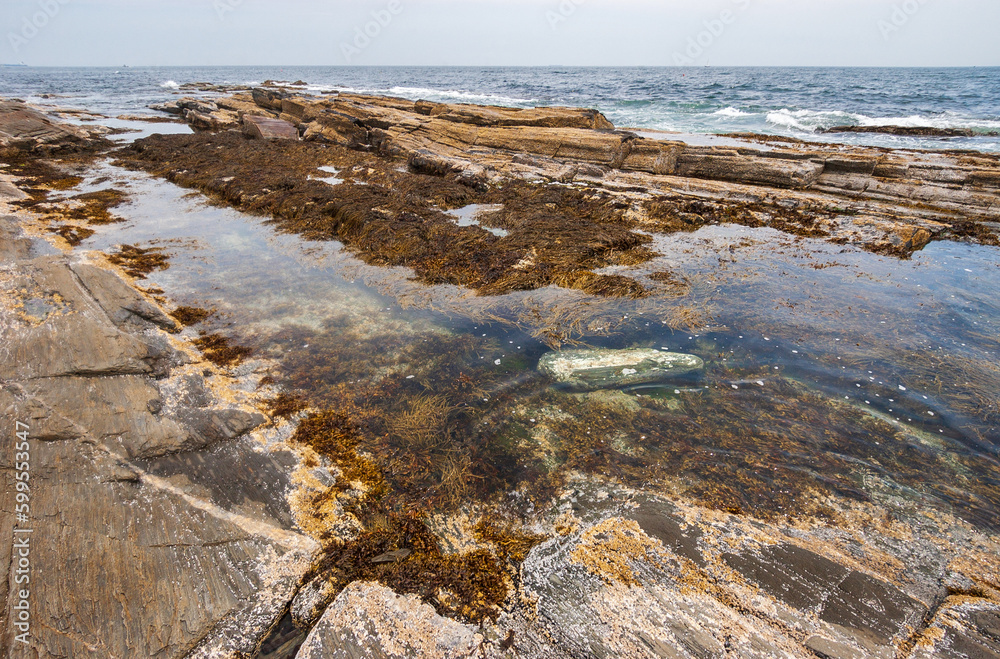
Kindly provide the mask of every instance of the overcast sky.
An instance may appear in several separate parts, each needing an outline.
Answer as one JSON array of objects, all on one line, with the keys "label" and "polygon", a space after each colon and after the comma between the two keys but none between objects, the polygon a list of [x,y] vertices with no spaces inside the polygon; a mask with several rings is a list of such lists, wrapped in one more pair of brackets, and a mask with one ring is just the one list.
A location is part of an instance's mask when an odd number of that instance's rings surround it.
[{"label": "overcast sky", "polygon": [[829,66],[1000,66],[1000,0],[564,0],[33,0],[0,0],[1,62],[56,66],[187,65],[670,65],[675,64]]}]

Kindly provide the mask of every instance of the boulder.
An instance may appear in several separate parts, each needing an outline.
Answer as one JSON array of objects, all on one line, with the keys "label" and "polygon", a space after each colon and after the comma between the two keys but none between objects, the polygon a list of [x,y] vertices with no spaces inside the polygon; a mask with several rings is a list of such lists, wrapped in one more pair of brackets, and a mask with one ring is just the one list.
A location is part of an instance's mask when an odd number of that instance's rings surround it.
[{"label": "boulder", "polygon": [[261,108],[278,112],[282,112],[282,101],[290,95],[286,92],[276,89],[270,89],[254,88],[251,93],[253,101]]},{"label": "boulder", "polygon": [[207,113],[197,109],[185,109],[183,115],[188,124],[193,128],[197,130],[203,130],[214,131],[234,129],[240,127],[240,118],[238,113],[233,111],[217,109]]},{"label": "boulder", "polygon": [[553,352],[543,356],[539,363],[539,370],[561,384],[575,390],[592,390],[627,387],[662,382],[699,373],[704,370],[704,360],[693,355],[665,352],[653,349],[628,349],[624,350],[581,350]]},{"label": "boulder", "polygon": [[268,117],[245,115],[242,124],[244,133],[254,139],[282,139],[299,140],[299,131],[296,126],[284,120]]},{"label": "boulder", "polygon": [[354,148],[367,145],[369,137],[368,130],[359,124],[350,116],[331,110],[326,110],[317,116],[306,128],[303,138],[308,141],[321,141],[336,144],[350,148]]}]

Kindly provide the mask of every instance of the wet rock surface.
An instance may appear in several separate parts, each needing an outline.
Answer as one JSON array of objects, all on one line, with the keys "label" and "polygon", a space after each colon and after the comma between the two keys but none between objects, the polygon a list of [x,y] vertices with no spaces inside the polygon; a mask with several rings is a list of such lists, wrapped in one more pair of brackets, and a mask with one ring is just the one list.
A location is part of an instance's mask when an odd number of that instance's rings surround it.
[{"label": "wet rock surface", "polygon": [[[295,531],[285,498],[290,457],[261,455],[246,434],[266,419],[244,405],[226,402],[202,385],[198,396],[186,395],[202,368],[196,354],[174,343],[164,330],[177,331],[173,319],[107,267],[76,257],[35,254],[37,241],[20,236],[16,216],[2,216],[0,242],[4,306],[0,314],[0,344],[4,355],[0,372],[0,424],[5,437],[14,437],[16,421],[31,427],[32,651],[36,657],[217,656],[225,649],[250,654],[279,619],[311,562],[316,543]],[[11,552],[15,489],[6,486],[1,497],[3,552]],[[9,621],[15,601],[5,587],[0,605]],[[1,646],[13,649],[12,627],[4,624]],[[5,451],[1,467],[11,475],[13,451]],[[0,577],[14,588],[6,560]]]},{"label": "wet rock surface", "polygon": [[9,148],[49,154],[61,151],[72,151],[103,142],[99,135],[83,127],[73,126],[53,119],[22,102],[11,100],[0,100],[0,148]]},{"label": "wet rock surface", "polygon": [[983,133],[974,131],[970,129],[923,127],[889,125],[885,126],[868,126],[849,125],[845,126],[837,126],[825,129],[824,133],[874,133],[904,136],[933,137],[949,138],[954,137],[997,136],[996,132]]},{"label": "wet rock surface", "polygon": [[482,639],[470,628],[437,615],[433,608],[413,596],[403,597],[380,585],[368,582],[356,582],[345,589],[327,609],[296,655],[297,659],[403,659],[407,657],[422,657],[444,659],[457,659],[477,656]]}]

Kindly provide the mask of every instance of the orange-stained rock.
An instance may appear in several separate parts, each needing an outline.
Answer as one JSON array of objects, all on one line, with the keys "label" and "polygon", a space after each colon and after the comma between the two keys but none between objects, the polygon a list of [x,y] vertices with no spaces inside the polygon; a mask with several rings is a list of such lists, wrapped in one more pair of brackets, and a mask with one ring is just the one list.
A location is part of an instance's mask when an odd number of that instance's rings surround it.
[{"label": "orange-stained rock", "polygon": [[284,139],[299,140],[299,132],[295,125],[283,120],[274,118],[248,115],[243,117],[243,132],[254,139]]}]

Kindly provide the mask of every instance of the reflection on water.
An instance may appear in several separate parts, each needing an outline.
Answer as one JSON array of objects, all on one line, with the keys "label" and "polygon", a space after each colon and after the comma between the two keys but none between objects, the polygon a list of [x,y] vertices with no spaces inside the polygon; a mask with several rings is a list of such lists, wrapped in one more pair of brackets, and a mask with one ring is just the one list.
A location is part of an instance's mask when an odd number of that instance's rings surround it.
[{"label": "reflection on water", "polygon": [[[260,219],[217,207],[170,184],[107,166],[93,177],[107,176],[132,194],[132,203],[116,210],[128,223],[103,228],[81,247],[106,250],[117,244],[161,244],[173,253],[171,268],[149,277],[178,303],[218,309],[232,331],[282,362],[281,382],[319,408],[341,410],[359,449],[376,457],[385,479],[403,501],[443,507],[505,491],[544,496],[571,469],[679,491],[716,507],[761,515],[824,514],[816,492],[867,500],[873,479],[914,501],[947,509],[983,527],[1000,527],[1000,368],[997,363],[1000,310],[1000,260],[996,248],[936,242],[906,262],[763,229],[726,226],[654,238],[661,257],[630,273],[670,273],[671,281],[684,283],[648,300],[606,300],[556,288],[487,299],[449,286],[427,287],[411,281],[408,270],[367,267],[336,243],[307,243],[294,236],[277,235]],[[602,348],[656,348],[699,355],[709,366],[700,381],[583,394],[560,391],[535,370],[539,359],[555,345],[569,341]],[[458,216],[474,224],[478,208]]]}]

